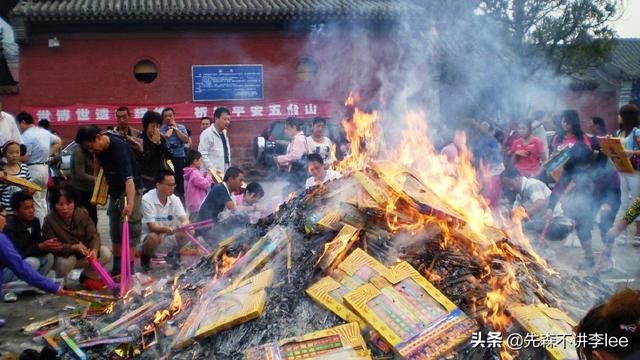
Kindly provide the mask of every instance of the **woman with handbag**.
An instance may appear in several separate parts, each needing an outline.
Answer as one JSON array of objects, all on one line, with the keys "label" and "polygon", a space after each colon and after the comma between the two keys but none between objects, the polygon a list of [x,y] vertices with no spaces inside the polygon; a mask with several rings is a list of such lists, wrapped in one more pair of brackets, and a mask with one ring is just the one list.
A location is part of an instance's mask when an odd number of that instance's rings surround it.
[{"label": "woman with handbag", "polygon": [[159,113],[152,111],[147,111],[142,118],[143,126],[143,131],[141,135],[143,142],[143,150],[140,162],[140,168],[141,176],[145,192],[154,189],[156,185],[156,178],[161,170],[167,170],[167,165],[166,161],[171,156],[167,145],[167,141],[161,136],[160,129],[162,122],[162,118]]},{"label": "woman with handbag", "polygon": [[[632,164],[634,168],[634,173],[629,173],[619,172],[621,184],[621,203],[619,217],[621,217],[633,201],[640,196],[640,141],[639,116],[639,110],[634,104],[628,104],[621,107],[618,114],[618,123],[620,127],[616,134],[621,140],[627,154],[631,159]],[[637,240],[640,233],[640,224],[636,221],[636,234],[635,239]]]}]

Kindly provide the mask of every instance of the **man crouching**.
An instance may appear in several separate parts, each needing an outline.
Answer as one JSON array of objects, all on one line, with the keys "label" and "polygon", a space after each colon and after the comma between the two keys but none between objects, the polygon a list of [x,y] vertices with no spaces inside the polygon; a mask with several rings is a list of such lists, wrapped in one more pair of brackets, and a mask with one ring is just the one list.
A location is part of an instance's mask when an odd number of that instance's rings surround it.
[{"label": "man crouching", "polygon": [[141,264],[145,271],[150,270],[150,259],[158,249],[167,254],[167,263],[173,268],[178,268],[180,264],[180,250],[189,240],[184,232],[175,232],[176,228],[188,224],[188,219],[180,199],[173,193],[177,183],[172,172],[166,171],[160,171],[156,179],[156,188],[146,193],[142,198],[143,227],[142,234],[143,241],[142,246]]}]

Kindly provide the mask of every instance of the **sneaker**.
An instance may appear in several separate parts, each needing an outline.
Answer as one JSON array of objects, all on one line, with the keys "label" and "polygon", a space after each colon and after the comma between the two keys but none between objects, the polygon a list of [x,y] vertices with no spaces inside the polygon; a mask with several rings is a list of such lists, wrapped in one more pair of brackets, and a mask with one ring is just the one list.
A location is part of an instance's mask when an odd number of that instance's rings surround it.
[{"label": "sneaker", "polygon": [[11,303],[16,302],[18,299],[16,293],[12,292],[8,292],[4,294],[3,300],[4,302]]},{"label": "sneaker", "polygon": [[141,265],[143,272],[147,272],[151,270],[151,266],[150,261],[151,263],[151,259],[150,257],[145,255],[141,255],[140,257]]}]

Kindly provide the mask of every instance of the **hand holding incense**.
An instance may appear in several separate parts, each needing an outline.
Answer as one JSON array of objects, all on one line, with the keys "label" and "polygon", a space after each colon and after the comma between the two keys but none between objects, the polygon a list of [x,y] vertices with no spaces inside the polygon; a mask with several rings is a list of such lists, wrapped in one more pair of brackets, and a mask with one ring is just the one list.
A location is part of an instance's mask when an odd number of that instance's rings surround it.
[{"label": "hand holding incense", "polygon": [[184,232],[189,238],[192,243],[197,246],[199,250],[205,254],[205,256],[210,256],[211,252],[203,243],[188,232]]}]

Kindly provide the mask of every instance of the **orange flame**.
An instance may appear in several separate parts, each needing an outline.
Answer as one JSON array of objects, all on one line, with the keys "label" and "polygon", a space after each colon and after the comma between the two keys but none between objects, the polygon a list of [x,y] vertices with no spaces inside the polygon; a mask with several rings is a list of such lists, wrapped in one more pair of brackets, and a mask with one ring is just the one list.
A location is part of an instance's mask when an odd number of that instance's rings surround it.
[{"label": "orange flame", "polygon": [[[350,147],[350,153],[335,167],[344,172],[358,170],[366,166],[367,162],[374,159],[387,159],[397,162],[406,167],[446,205],[460,215],[473,236],[483,241],[465,244],[479,261],[481,269],[480,280],[491,285],[492,290],[487,293],[485,299],[473,299],[473,309],[483,304],[482,319],[499,331],[504,331],[512,320],[505,312],[512,296],[520,292],[514,261],[525,259],[520,252],[505,242],[497,243],[483,232],[488,227],[497,227],[491,210],[486,200],[481,194],[481,175],[488,176],[490,169],[483,166],[484,173],[478,174],[472,163],[472,156],[466,145],[465,133],[456,133],[455,140],[458,156],[451,160],[437,152],[428,135],[429,130],[424,112],[414,112],[406,114],[401,144],[395,149],[386,149],[379,135],[378,112],[366,113],[355,107],[352,119],[342,121]],[[401,204],[396,197],[386,204],[386,219],[388,227],[393,231],[404,230],[417,231],[426,224],[435,224],[442,230],[442,240],[440,245],[443,249],[460,240],[452,235],[456,229],[444,219],[435,216],[422,214]],[[531,254],[540,267],[554,273],[535,252],[520,229],[521,213],[513,222],[516,226],[508,233]],[[350,96],[345,103],[350,106],[357,106],[357,98]],[[524,267],[529,279],[542,291],[542,287]],[[410,223],[400,219],[399,213],[409,214]],[[442,277],[434,273],[428,273],[429,278],[436,281]],[[503,358],[510,358],[509,353],[504,351]],[[396,126],[402,127],[401,117]]]},{"label": "orange flame", "polygon": [[161,324],[167,320],[173,317],[181,311],[183,306],[182,301],[181,295],[178,289],[176,287],[174,290],[174,296],[172,301],[168,309],[165,309],[161,311],[157,311],[154,315],[153,323],[157,326]]},{"label": "orange flame", "polygon": [[240,257],[241,253],[236,257],[228,256],[227,254],[223,254],[221,260],[221,266],[219,269],[219,273],[223,274],[227,272],[235,263]]}]

